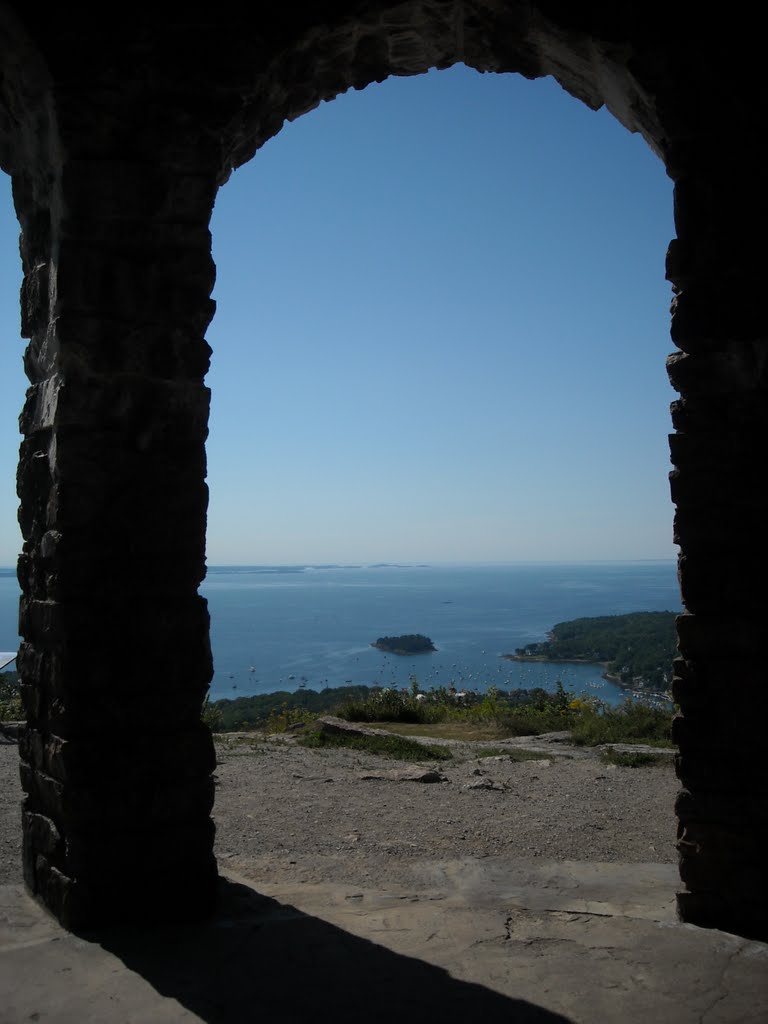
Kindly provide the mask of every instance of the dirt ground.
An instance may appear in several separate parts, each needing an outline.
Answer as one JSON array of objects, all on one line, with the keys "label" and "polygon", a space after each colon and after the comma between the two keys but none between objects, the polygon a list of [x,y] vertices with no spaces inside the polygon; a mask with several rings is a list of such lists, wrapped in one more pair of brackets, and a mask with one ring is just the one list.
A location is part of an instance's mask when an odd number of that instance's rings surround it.
[{"label": "dirt ground", "polygon": [[[384,887],[406,883],[413,865],[423,861],[475,857],[574,861],[672,863],[676,860],[673,803],[679,786],[670,761],[660,767],[625,768],[602,764],[597,751],[586,752],[545,738],[489,743],[451,743],[453,760],[427,765],[440,773],[442,782],[399,781],[390,775],[407,766],[377,756],[341,749],[305,749],[294,740],[230,734],[217,739],[216,798],[216,853],[222,867],[245,873],[251,878],[291,879],[309,882],[330,881]],[[0,739],[0,884],[20,881],[20,790],[16,744]],[[518,762],[507,756],[477,757],[488,747],[539,749],[538,759]]]}]

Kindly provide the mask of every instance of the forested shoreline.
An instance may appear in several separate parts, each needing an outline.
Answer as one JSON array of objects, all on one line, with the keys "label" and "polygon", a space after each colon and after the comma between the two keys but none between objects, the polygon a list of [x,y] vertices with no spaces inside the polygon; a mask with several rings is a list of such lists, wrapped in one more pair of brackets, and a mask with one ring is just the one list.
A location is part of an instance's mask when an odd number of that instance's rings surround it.
[{"label": "forested shoreline", "polygon": [[667,690],[671,681],[671,667],[677,648],[675,621],[677,612],[666,611],[662,612],[638,612],[621,615],[581,618],[555,624],[545,641],[530,643],[505,656],[511,660],[594,663],[604,665],[606,677],[625,686],[651,690]]}]

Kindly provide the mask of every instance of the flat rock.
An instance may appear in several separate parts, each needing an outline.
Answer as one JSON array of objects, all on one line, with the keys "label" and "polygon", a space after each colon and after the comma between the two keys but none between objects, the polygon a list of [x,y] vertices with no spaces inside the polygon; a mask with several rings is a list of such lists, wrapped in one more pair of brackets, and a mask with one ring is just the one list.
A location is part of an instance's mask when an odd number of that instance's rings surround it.
[{"label": "flat rock", "polygon": [[666,747],[657,747],[640,743],[631,744],[629,743],[609,743],[600,745],[593,749],[600,753],[611,750],[617,753],[634,754],[649,754],[672,759],[678,752],[676,748]]},{"label": "flat rock", "polygon": [[446,781],[446,777],[433,769],[429,769],[413,766],[387,770],[371,771],[357,774],[360,780],[382,780],[404,782],[437,783]]},{"label": "flat rock", "polygon": [[467,858],[421,862],[409,886],[364,887],[343,881],[308,885],[294,875],[272,882],[229,873],[221,881],[216,917],[202,924],[115,930],[79,936],[65,932],[17,886],[0,887],[0,1019],[6,1024],[49,1021],[58,1024],[101,1024],[105,1021],[150,1021],[154,1024],[200,1024],[251,1019],[254,1005],[264,1021],[312,1020],[320,999],[332,997],[337,1021],[421,1020],[587,1024],[604,1021],[626,1024],[762,1024],[768,1017],[768,945],[678,922],[673,898],[679,879],[675,865],[523,861]]},{"label": "flat rock", "polygon": [[350,722],[335,716],[328,715],[320,717],[314,722],[313,727],[316,731],[329,735],[372,736],[391,737],[392,733],[385,730],[372,728],[356,722]]},{"label": "flat rock", "polygon": [[507,788],[504,784],[487,778],[478,778],[462,786],[466,790],[488,790],[504,792]]}]

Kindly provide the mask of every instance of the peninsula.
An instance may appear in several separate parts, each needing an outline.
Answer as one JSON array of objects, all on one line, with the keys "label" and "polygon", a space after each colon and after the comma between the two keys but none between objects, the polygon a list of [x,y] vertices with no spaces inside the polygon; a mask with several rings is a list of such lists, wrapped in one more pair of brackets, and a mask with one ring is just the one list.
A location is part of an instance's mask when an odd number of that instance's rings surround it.
[{"label": "peninsula", "polygon": [[405,635],[380,637],[371,645],[379,650],[400,655],[408,655],[431,652],[437,650],[430,638],[420,634],[409,634]]},{"label": "peninsula", "polygon": [[621,615],[582,618],[556,624],[545,641],[531,643],[503,657],[519,661],[573,662],[600,664],[605,668],[604,677],[623,686],[656,691],[669,689],[672,661],[676,655],[677,643],[675,628],[676,612],[639,612]]}]

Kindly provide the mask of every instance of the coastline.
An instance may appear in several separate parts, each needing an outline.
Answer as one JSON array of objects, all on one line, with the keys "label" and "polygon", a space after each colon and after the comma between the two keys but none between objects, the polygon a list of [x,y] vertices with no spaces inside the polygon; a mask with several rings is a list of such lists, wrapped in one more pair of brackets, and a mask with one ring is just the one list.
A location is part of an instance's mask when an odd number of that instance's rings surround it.
[{"label": "coastline", "polygon": [[593,660],[581,658],[551,658],[541,655],[531,655],[503,654],[502,659],[523,662],[531,662],[553,664],[576,664],[600,666],[605,670],[601,674],[602,678],[628,692],[636,695],[654,697],[665,700],[671,700],[671,691],[667,692],[645,688],[638,684],[635,678],[627,682],[623,681],[620,676],[606,671],[610,662]]}]

